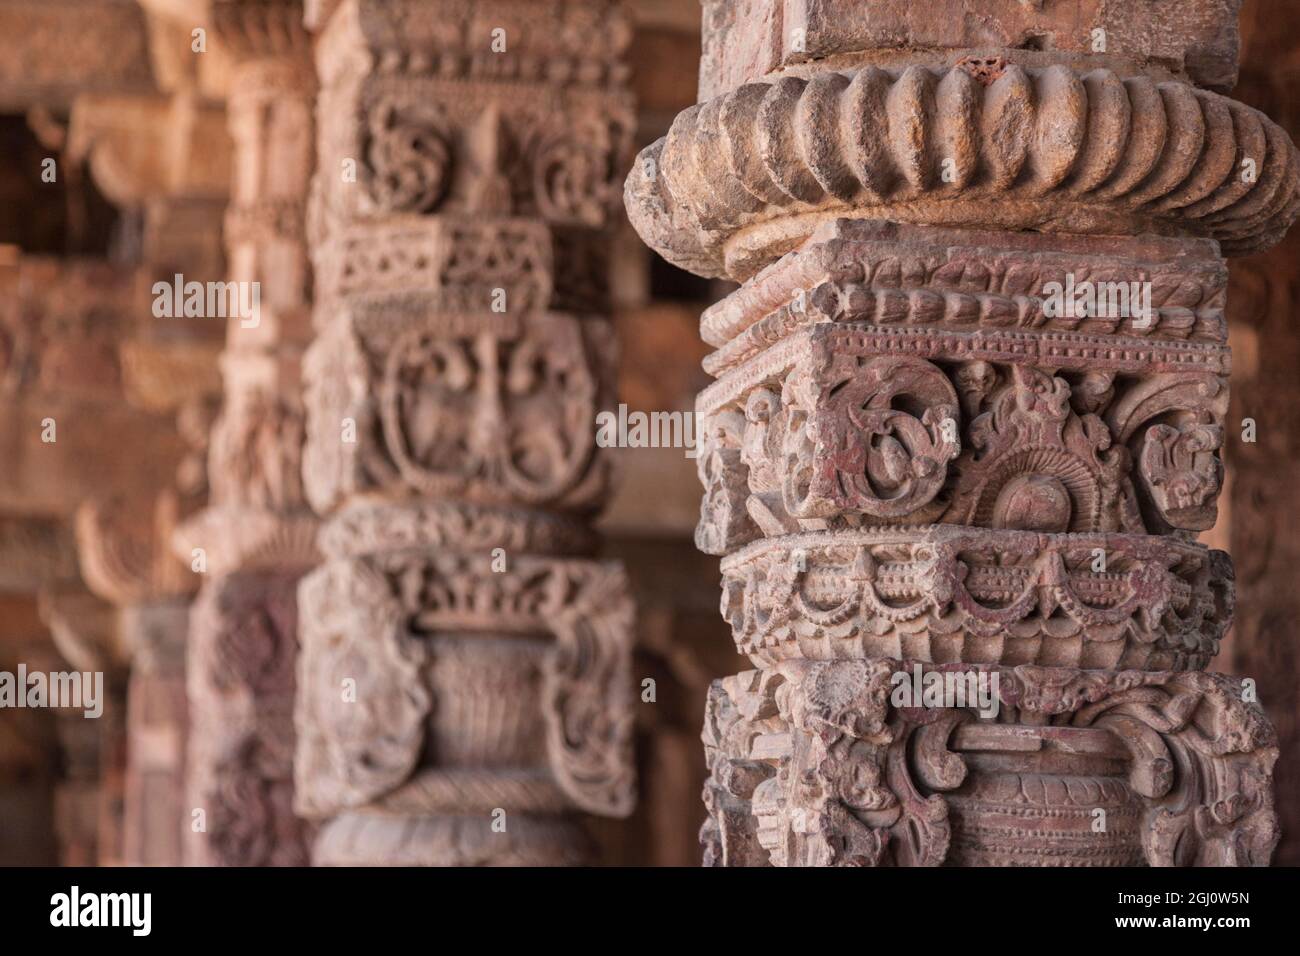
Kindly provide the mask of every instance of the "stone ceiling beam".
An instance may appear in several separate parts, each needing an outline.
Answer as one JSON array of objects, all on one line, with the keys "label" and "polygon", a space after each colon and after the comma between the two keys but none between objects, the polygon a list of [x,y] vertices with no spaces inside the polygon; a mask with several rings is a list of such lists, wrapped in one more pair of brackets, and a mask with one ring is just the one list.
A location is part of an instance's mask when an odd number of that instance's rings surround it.
[{"label": "stone ceiling beam", "polygon": [[76,97],[88,92],[146,94],[155,88],[149,57],[149,41],[146,18],[136,0],[0,0],[0,111],[20,113],[37,106],[62,110],[69,108]]}]

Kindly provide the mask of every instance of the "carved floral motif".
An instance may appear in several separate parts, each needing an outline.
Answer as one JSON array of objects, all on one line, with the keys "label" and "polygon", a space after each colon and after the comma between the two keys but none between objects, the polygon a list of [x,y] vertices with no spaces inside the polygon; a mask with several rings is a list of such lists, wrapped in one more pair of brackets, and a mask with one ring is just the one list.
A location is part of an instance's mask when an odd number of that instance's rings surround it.
[{"label": "carved floral motif", "polygon": [[732,372],[699,400],[706,415],[699,468],[706,489],[698,541],[714,554],[758,538],[816,529],[860,527],[866,522],[945,523],[1048,532],[1125,532],[1203,529],[1213,522],[1222,466],[1217,458],[1227,395],[1223,376],[1187,369],[1140,377],[1125,369],[1054,367],[973,357],[954,362],[875,351],[898,340],[814,330],[785,344],[776,360]]},{"label": "carved floral motif", "polygon": [[371,105],[369,112],[369,139],[366,147],[371,196],[382,210],[392,212],[430,212],[436,207],[448,187],[452,154],[444,128],[445,122],[437,108],[387,100]]}]

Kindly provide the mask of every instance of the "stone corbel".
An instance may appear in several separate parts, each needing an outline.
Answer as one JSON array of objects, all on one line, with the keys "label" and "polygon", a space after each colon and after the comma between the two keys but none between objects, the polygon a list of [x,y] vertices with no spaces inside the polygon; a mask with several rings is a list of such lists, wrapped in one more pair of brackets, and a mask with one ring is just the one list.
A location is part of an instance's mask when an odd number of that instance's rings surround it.
[{"label": "stone corbel", "polygon": [[227,194],[232,149],[222,106],[205,103],[190,96],[85,94],[73,104],[67,148],[70,161],[89,163],[97,185],[114,204],[122,208],[138,209],[157,198],[223,201]]}]

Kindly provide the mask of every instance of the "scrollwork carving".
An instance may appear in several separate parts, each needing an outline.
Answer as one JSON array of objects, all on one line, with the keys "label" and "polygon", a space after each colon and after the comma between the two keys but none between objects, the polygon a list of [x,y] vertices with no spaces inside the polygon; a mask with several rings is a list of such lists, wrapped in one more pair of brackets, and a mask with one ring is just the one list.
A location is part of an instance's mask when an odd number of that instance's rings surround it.
[{"label": "scrollwork carving", "polygon": [[1267,866],[1280,836],[1271,789],[1272,767],[1278,756],[1276,735],[1258,705],[1243,700],[1243,682],[1221,674],[1191,673],[1171,676],[1159,685],[1122,690],[1076,712],[1073,723],[1106,727],[1118,735],[1131,754],[1130,785],[1147,804],[1142,840],[1148,862],[1155,866]]},{"label": "scrollwork carving", "polygon": [[[795,662],[714,682],[703,736],[711,775],[705,793],[711,817],[702,830],[707,862],[729,865],[929,865],[987,859],[1083,864],[1145,860],[1152,865],[1259,865],[1267,862],[1278,835],[1270,788],[1271,768],[1277,754],[1275,737],[1257,705],[1243,702],[1239,682],[1218,673],[966,666],[996,688],[1005,716],[981,719],[971,707],[896,707],[890,691],[897,675],[923,672],[915,662],[884,658],[869,661]],[[1089,826],[1089,806],[1108,805],[1113,825],[1101,831]],[[966,758],[977,753],[1017,754],[1017,770],[1007,771],[1000,763]],[[999,835],[1019,841],[1014,847],[989,843]],[[1104,761],[1124,763],[1119,777]],[[951,669],[924,667],[927,676]]]},{"label": "scrollwork carving", "polygon": [[1064,379],[1027,366],[1014,365],[1010,383],[996,395],[989,410],[972,421],[969,433],[971,451],[957,463],[960,474],[947,520],[985,527],[1057,532],[1074,531],[1135,530],[1131,502],[1125,502],[1123,480],[1131,466],[1124,448],[1112,448],[1112,437],[1102,420],[1093,414],[1076,415],[1070,405],[1071,388]]},{"label": "scrollwork carving", "polygon": [[382,211],[427,213],[435,209],[448,188],[452,158],[452,147],[445,129],[445,118],[434,106],[387,99],[372,105],[368,112],[368,137],[365,148],[369,174],[369,187],[372,199]]},{"label": "scrollwork carving", "polygon": [[[1083,533],[1197,530],[1212,523],[1221,482],[1219,455],[1226,391],[1222,375],[1188,371],[1142,376],[1111,368],[1073,367],[980,358],[947,362],[875,351],[888,339],[814,330],[770,350],[764,361],[728,374],[701,401],[709,452],[701,527],[719,523],[747,488],[748,523],[730,518],[732,548],[759,537],[884,523],[914,525],[938,522],[998,529]],[[731,445],[742,413],[745,421],[738,454],[720,452]]]},{"label": "scrollwork carving", "polygon": [[420,677],[427,650],[406,629],[402,606],[385,576],[364,560],[330,562],[302,580],[298,603],[302,609],[301,650],[298,661],[296,725],[299,740],[295,765],[295,800],[297,811],[309,817],[322,816],[362,804],[398,786],[410,776],[417,764],[431,698]]},{"label": "scrollwork carving", "polygon": [[[808,427],[815,445],[813,471],[808,477],[808,497],[800,501],[797,490],[786,487],[786,501],[794,503],[793,512],[798,517],[823,516],[817,501],[889,519],[911,514],[930,502],[944,484],[947,464],[960,452],[957,395],[942,371],[922,359],[880,358],[859,366],[850,359],[834,362],[819,383],[823,400],[815,402],[817,410]],[[799,481],[800,472],[788,469],[787,480]],[[919,418],[901,406],[921,410]]]},{"label": "scrollwork carving", "polygon": [[562,789],[583,809],[604,815],[627,816],[635,804],[631,749],[632,715],[627,701],[632,685],[631,668],[634,610],[624,572],[618,566],[603,566],[584,582],[585,588],[563,612],[555,625],[557,644],[547,660],[545,675],[547,703],[546,716],[550,764]]}]

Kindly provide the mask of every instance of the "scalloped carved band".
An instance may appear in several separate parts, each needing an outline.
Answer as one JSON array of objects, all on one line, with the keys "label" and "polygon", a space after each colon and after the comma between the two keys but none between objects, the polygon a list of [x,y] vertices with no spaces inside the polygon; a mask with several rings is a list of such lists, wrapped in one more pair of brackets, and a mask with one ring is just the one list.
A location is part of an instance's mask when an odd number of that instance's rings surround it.
[{"label": "scalloped carved band", "polygon": [[666,258],[694,272],[743,279],[808,235],[826,216],[1091,234],[1156,234],[1218,238],[1228,254],[1246,254],[1276,243],[1300,211],[1300,168],[1295,147],[1281,129],[1253,108],[1187,84],[1096,69],[1082,75],[1063,65],[1029,69],[1012,63],[986,86],[960,66],[940,71],[915,64],[895,71],[875,67],[750,83],[680,114],[667,136],[643,150],[626,186],[628,212],[641,237]]},{"label": "scalloped carved band", "polygon": [[1167,538],[1138,535],[1054,535],[934,526],[797,535],[757,542],[723,559],[723,614],[730,621],[739,652],[768,665],[794,658],[818,659],[900,657],[935,663],[1031,664],[1102,669],[1200,670],[1212,659],[1231,620],[1234,591],[1227,554]]}]

